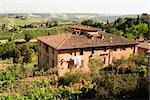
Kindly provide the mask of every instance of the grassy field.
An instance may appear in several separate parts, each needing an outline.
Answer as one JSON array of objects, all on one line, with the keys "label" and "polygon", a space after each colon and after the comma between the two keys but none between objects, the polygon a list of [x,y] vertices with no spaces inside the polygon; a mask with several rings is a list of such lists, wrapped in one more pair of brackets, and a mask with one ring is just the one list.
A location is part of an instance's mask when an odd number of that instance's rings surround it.
[{"label": "grassy field", "polygon": [[[58,26],[50,28],[41,28],[29,29],[31,28],[27,29],[23,29],[17,33],[15,33],[14,38],[15,39],[23,39],[24,38],[24,34],[26,33],[30,33],[33,37],[34,39],[39,36],[43,36],[48,35],[49,32],[50,35],[62,33],[65,32],[69,31],[67,29],[67,27],[69,26],[65,25],[63,26]],[[13,35],[9,32],[4,32],[0,31],[0,40],[10,39],[9,38]]]},{"label": "grassy field", "polygon": [[0,17],[0,25],[5,24],[12,23],[16,25],[22,26],[27,25],[33,22],[39,22],[43,21],[43,19],[37,18],[36,19],[34,18],[22,19],[12,18],[4,17]]},{"label": "grassy field", "polygon": [[67,26],[56,26],[58,27],[47,28],[43,28],[29,29],[24,29],[20,32],[15,34],[14,38],[16,39],[20,39],[24,38],[24,34],[26,33],[30,33],[33,37],[34,38],[38,37],[39,36],[43,36],[48,35],[49,32],[50,35],[62,33],[67,31]]},{"label": "grassy field", "polygon": [[[67,25],[64,24],[70,24],[70,22],[60,22],[58,23],[62,25],[50,28],[33,28],[21,29],[19,32],[15,33],[14,39],[22,39],[24,38],[24,34],[27,33],[28,33],[32,34],[33,38],[35,38],[39,36],[42,36],[50,34],[50,35],[55,34],[57,34],[62,33],[67,31]],[[12,35],[11,32],[5,32],[1,30],[1,28],[2,24],[6,24],[7,26],[7,24],[21,26],[28,25],[33,22],[41,22],[45,20],[41,18],[33,18],[23,19],[25,20],[21,19],[13,18],[4,17],[0,17],[0,40],[5,40],[11,38]]]},{"label": "grassy field", "polygon": [[22,26],[27,25],[31,23],[32,23],[32,19],[23,20],[19,19],[13,19],[15,23],[15,25],[17,25]]},{"label": "grassy field", "polygon": [[0,29],[0,40],[2,40],[9,39],[12,35],[13,34],[6,32],[2,32]]}]

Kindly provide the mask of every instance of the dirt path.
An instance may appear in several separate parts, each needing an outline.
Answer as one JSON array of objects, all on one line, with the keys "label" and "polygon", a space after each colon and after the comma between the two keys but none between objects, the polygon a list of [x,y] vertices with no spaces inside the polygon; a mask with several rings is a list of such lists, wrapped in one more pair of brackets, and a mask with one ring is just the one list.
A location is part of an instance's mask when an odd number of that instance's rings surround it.
[{"label": "dirt path", "polygon": [[13,64],[0,64],[0,70],[4,70],[11,65]]}]

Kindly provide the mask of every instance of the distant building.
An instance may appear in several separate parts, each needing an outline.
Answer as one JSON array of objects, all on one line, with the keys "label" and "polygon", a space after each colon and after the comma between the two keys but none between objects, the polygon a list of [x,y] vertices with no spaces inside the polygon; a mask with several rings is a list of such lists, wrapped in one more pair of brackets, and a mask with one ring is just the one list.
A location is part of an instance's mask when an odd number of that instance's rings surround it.
[{"label": "distant building", "polygon": [[147,40],[139,40],[138,42],[140,43],[137,45],[138,49],[137,47],[137,52],[139,55],[143,55],[147,54],[148,50],[150,50],[150,46],[149,43],[150,45],[150,40],[145,41]]},{"label": "distant building", "polygon": [[70,27],[72,31],[71,33],[67,33],[59,35],[54,35],[48,36],[38,37],[38,61],[39,67],[43,68],[56,67],[58,68],[59,74],[60,76],[67,72],[68,72],[74,69],[80,68],[84,71],[89,71],[88,65],[91,58],[92,59],[101,59],[103,62],[105,67],[106,66],[112,63],[112,59],[115,58],[119,58],[123,57],[128,58],[131,54],[135,54],[137,51],[136,47],[137,43],[137,42],[121,37],[113,35],[109,33],[106,33],[97,29],[87,26],[75,25]]}]

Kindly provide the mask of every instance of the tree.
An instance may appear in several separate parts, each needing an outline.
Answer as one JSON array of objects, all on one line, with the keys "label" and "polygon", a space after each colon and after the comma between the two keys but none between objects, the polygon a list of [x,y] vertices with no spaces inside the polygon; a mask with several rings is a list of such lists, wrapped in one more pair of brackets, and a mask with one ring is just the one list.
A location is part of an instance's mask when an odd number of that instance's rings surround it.
[{"label": "tree", "polygon": [[58,23],[55,19],[53,22],[53,26],[58,26]]},{"label": "tree", "polygon": [[19,61],[20,56],[21,56],[20,52],[18,48],[15,48],[14,51],[13,59],[14,57],[13,62],[14,63],[18,63]]},{"label": "tree", "polygon": [[8,42],[4,44],[1,44],[0,47],[0,58],[4,59],[8,58],[13,57],[13,53],[14,49],[16,46],[14,42]]},{"label": "tree", "polygon": [[100,28],[102,27],[102,23],[99,22],[101,21],[98,21],[90,19],[91,20],[85,20],[80,23],[83,25],[87,25],[95,27]]},{"label": "tree", "polygon": [[29,33],[25,33],[24,38],[26,41],[27,42],[28,42],[34,37]]},{"label": "tree", "polygon": [[28,63],[31,62],[32,57],[31,56],[32,53],[28,45],[26,44],[22,46],[21,50],[21,54],[23,57],[23,61],[24,63]]},{"label": "tree", "polygon": [[52,27],[52,22],[51,21],[47,21],[46,24],[47,29],[48,28]]},{"label": "tree", "polygon": [[117,18],[117,23],[120,25],[124,23],[124,19],[123,18],[119,18],[118,20]]},{"label": "tree", "polygon": [[16,33],[21,29],[17,26],[14,26],[8,31],[15,33]]}]

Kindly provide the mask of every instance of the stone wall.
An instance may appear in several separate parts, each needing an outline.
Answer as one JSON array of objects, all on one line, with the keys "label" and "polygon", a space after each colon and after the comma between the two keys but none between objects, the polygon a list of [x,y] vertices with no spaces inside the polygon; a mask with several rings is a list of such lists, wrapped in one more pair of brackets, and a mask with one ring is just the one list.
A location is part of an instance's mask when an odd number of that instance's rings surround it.
[{"label": "stone wall", "polygon": [[56,63],[57,59],[57,51],[51,47],[46,45],[46,44],[43,43],[38,41],[38,64],[40,68],[48,68],[57,66],[57,61]]},{"label": "stone wall", "polygon": [[[123,57],[127,58],[132,54],[136,54],[137,52],[137,48],[134,46],[127,46],[115,47],[91,48],[83,49],[65,50],[58,50],[58,51],[51,47],[39,41],[38,42],[38,63],[40,68],[44,68],[57,67],[59,72],[59,74],[60,76],[65,75],[63,74],[72,70],[80,68],[84,71],[86,72],[89,71],[89,66],[88,68],[89,60],[94,58],[95,59],[101,59],[103,61],[104,65],[105,66],[101,66],[104,67],[112,63],[113,58],[118,58],[116,59]],[[82,63],[79,67],[79,65],[74,65],[73,61],[72,61],[69,59],[73,56],[82,56]],[[83,54],[81,54],[81,51],[83,51]]]},{"label": "stone wall", "polygon": [[104,62],[104,66],[101,67],[104,67],[112,63],[113,58],[118,58],[118,59],[122,57],[128,58],[132,53],[133,55],[135,51],[136,54],[136,50],[134,50],[134,47],[128,47],[118,48],[114,47],[114,48],[105,49],[101,48],[95,48],[94,50],[90,49],[84,49],[83,54],[82,56],[81,54],[83,61],[83,62],[82,66],[78,66],[70,65],[70,58],[73,56],[80,56],[80,49],[72,50],[68,50],[58,51],[58,62],[57,60],[58,64],[57,66],[60,70],[58,71],[60,71],[60,75],[62,75],[67,72],[69,72],[73,67],[73,69],[80,68],[84,70],[82,71],[89,71],[88,64],[89,64],[89,60],[93,58],[96,59],[100,59]]}]

